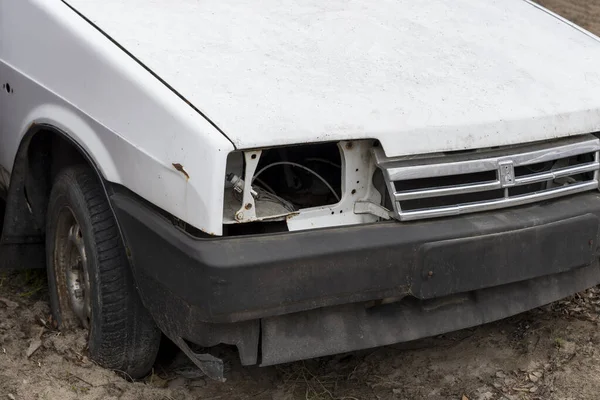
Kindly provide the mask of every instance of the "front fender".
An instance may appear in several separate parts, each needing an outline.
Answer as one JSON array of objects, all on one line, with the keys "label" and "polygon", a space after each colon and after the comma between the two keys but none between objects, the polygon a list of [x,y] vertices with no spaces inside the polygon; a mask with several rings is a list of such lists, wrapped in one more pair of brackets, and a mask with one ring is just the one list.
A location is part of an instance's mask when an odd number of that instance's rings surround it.
[{"label": "front fender", "polygon": [[[2,135],[3,145],[0,149],[0,163],[10,171],[22,136],[33,123],[52,125],[64,132],[88,153],[106,180],[122,185],[151,203],[203,231],[217,235],[222,233],[223,182],[227,154],[234,149],[232,143],[208,121],[156,77],[63,3],[40,0],[25,0],[17,2],[1,2],[0,7],[0,29],[3,40],[0,50],[0,72],[3,82],[9,82],[13,91],[0,93],[3,130]],[[31,26],[35,26],[44,35],[31,35]]]}]

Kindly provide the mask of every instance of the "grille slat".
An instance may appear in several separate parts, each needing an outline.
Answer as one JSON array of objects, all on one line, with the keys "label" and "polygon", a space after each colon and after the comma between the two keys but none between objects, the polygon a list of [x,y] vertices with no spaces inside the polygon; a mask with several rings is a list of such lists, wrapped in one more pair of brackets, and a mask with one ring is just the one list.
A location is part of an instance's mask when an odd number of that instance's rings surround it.
[{"label": "grille slat", "polygon": [[405,221],[409,221],[428,218],[450,216],[497,209],[528,204],[533,202],[552,199],[563,196],[575,194],[590,190],[597,189],[597,182],[583,182],[585,183],[571,185],[566,187],[562,187],[546,192],[540,192],[528,195],[518,196],[496,200],[445,207],[433,210],[419,210],[403,212],[401,220]]},{"label": "grille slat", "polygon": [[518,178],[515,179],[516,185],[523,185],[551,180],[587,172],[593,172],[599,169],[600,164],[596,162],[584,164],[573,167],[558,169],[557,170],[543,173],[529,175]]},{"label": "grille slat", "polygon": [[466,193],[471,193],[490,190],[499,189],[502,187],[499,181],[498,181],[475,184],[432,188],[433,189],[411,191],[395,192],[394,195],[395,199],[399,201],[406,200],[441,196],[456,195]]},{"label": "grille slat", "polygon": [[379,147],[374,152],[377,164],[382,171],[395,209],[396,218],[405,221],[462,214],[522,205],[596,189],[598,188],[598,172],[600,168],[600,140],[591,134],[550,142],[462,154],[436,155],[429,158],[387,158]]}]

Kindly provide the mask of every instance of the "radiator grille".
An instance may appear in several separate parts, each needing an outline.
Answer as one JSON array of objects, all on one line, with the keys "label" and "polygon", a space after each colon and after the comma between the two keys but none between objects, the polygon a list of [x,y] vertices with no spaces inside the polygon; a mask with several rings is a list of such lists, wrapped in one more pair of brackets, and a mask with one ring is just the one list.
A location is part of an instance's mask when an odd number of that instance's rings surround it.
[{"label": "radiator grille", "polygon": [[455,215],[521,205],[597,189],[598,183],[600,140],[591,134],[551,142],[481,151],[435,155],[431,157],[387,158],[380,147],[375,149],[376,162],[383,173],[394,206],[396,218],[403,221]]}]

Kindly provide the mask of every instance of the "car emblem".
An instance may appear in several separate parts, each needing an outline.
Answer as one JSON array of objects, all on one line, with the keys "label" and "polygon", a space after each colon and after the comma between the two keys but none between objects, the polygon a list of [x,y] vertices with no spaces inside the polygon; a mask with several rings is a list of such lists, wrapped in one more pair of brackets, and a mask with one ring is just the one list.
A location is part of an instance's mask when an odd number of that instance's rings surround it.
[{"label": "car emblem", "polygon": [[515,179],[514,166],[512,161],[504,161],[499,163],[498,174],[500,182],[502,187],[507,187],[515,185]]}]

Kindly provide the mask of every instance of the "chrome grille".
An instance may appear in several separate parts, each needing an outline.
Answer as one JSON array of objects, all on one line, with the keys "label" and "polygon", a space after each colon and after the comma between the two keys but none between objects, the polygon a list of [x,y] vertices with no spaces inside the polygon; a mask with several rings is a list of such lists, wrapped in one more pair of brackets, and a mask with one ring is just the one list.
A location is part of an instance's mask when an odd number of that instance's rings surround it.
[{"label": "chrome grille", "polygon": [[521,205],[597,189],[598,183],[600,140],[591,134],[545,143],[480,151],[439,154],[429,157],[387,158],[380,147],[374,150],[377,164],[382,171],[391,197],[397,219],[404,221],[455,215]]}]

